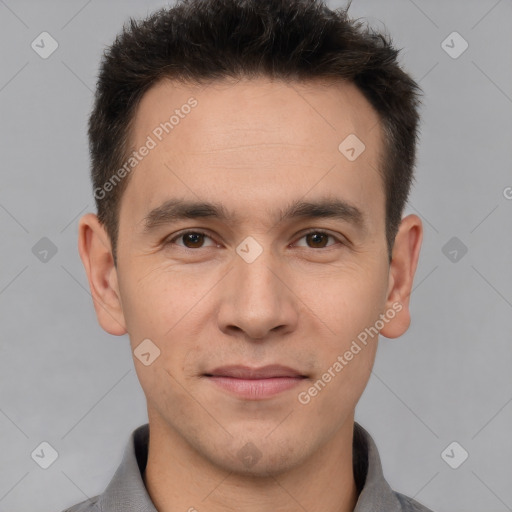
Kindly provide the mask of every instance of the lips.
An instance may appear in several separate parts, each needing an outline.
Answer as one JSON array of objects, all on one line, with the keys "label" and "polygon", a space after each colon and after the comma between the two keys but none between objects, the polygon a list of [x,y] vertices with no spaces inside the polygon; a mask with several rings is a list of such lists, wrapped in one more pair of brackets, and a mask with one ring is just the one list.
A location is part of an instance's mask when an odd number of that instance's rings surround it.
[{"label": "lips", "polygon": [[260,400],[271,399],[298,386],[303,380],[309,378],[293,368],[280,365],[270,365],[258,368],[253,368],[240,365],[233,365],[216,368],[210,372],[202,375],[217,388],[239,399],[248,400]]},{"label": "lips", "polygon": [[279,378],[305,378],[307,377],[297,370],[292,368],[280,365],[269,365],[258,368],[252,368],[247,366],[237,365],[231,365],[217,368],[203,375],[210,377],[225,377],[239,379],[250,380]]}]

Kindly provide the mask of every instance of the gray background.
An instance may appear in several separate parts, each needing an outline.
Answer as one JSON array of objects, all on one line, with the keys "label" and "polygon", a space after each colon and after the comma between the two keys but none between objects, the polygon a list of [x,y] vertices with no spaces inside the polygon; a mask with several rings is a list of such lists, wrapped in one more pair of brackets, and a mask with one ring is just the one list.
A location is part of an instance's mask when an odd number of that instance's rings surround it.
[{"label": "gray background", "polygon": [[[394,489],[410,495],[436,511],[512,511],[512,338],[510,324],[512,309],[512,199],[512,83],[512,1],[354,0],[350,14],[367,18],[376,28],[385,25],[402,51],[402,63],[425,90],[422,131],[416,182],[407,212],[419,214],[424,222],[424,242],[412,298],[412,324],[407,334],[396,340],[381,339],[373,374],[356,412],[356,419],[371,433],[380,449],[385,475]],[[118,465],[132,429],[147,421],[144,396],[136,378],[127,337],[108,336],[97,323],[85,273],[77,252],[77,225],[80,215],[94,209],[85,132],[100,56],[128,16],[143,16],[165,3],[158,1],[28,1],[0,0],[1,72],[0,76],[1,144],[0,228],[1,232],[0,297],[0,511],[55,512],[103,491]],[[48,442],[58,451],[58,459],[45,471],[30,456],[43,440]],[[57,51],[43,60],[30,45],[45,30],[59,42]],[[455,440],[470,454],[458,469],[452,469],[440,454]],[[470,44],[458,58],[452,58],[440,44],[455,30]],[[42,262],[31,250],[43,236],[52,241],[58,251]],[[461,50],[461,40],[447,40],[453,51]]]}]

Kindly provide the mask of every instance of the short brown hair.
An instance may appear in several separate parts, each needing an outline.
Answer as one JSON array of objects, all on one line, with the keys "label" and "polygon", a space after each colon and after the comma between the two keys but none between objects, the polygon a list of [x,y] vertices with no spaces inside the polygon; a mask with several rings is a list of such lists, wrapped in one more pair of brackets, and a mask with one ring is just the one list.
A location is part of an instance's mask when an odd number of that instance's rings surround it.
[{"label": "short brown hair", "polygon": [[399,51],[393,47],[389,36],[370,29],[364,23],[348,18],[348,8],[332,10],[319,0],[180,0],[171,8],[163,8],[141,21],[130,19],[103,56],[88,130],[94,192],[99,220],[104,225],[112,243],[114,263],[116,258],[120,202],[129,178],[122,179],[106,193],[103,185],[111,179],[127,159],[129,135],[136,108],[145,92],[159,80],[166,78],[198,84],[220,79],[265,76],[290,81],[305,81],[318,78],[347,80],[356,85],[379,115],[385,137],[385,147],[380,169],[386,194],[386,236],[389,259],[413,178],[419,117],[418,110],[421,92],[418,85],[400,66],[397,59]]}]

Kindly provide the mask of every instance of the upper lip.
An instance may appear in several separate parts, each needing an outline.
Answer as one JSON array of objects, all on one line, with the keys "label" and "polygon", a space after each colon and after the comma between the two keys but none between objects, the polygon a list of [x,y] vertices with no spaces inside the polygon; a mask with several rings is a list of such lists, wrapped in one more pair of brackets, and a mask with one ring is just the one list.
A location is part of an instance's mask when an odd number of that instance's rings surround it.
[{"label": "upper lip", "polygon": [[244,379],[255,379],[279,377],[306,377],[298,371],[286,366],[278,365],[269,365],[257,368],[239,365],[232,365],[228,366],[219,367],[205,374],[207,376],[220,376]]}]

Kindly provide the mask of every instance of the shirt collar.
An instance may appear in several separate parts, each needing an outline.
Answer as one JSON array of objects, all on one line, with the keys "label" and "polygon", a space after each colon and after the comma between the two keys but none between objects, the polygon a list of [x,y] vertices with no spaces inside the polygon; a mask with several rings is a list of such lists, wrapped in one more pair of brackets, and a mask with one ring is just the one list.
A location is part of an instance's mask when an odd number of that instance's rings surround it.
[{"label": "shirt collar", "polygon": [[[133,431],[127,444],[124,452],[122,461],[103,494],[99,495],[98,504],[101,512],[158,512],[155,507],[145,487],[142,475],[146,465],[148,455],[149,423],[140,426]],[[370,434],[355,421],[354,426],[353,456],[354,473],[358,489],[362,489],[359,495],[354,512],[375,512],[385,510],[389,512],[399,512],[403,510],[399,499],[384,478],[379,454],[376,446]]]}]

